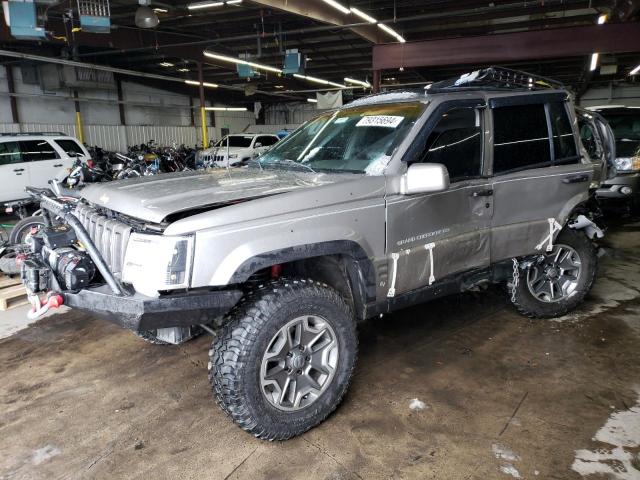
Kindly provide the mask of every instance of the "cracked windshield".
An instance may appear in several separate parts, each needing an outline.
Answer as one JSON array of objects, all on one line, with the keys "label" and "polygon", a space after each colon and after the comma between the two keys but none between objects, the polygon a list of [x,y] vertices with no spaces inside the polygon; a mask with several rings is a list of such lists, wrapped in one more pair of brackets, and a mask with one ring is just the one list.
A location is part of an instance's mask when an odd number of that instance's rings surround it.
[{"label": "cracked windshield", "polygon": [[425,108],[424,104],[418,102],[393,104],[362,106],[328,113],[318,117],[299,129],[260,158],[258,163],[260,167],[274,167],[295,168],[317,172],[332,172],[365,173],[371,175],[382,175],[392,155],[415,123]]}]

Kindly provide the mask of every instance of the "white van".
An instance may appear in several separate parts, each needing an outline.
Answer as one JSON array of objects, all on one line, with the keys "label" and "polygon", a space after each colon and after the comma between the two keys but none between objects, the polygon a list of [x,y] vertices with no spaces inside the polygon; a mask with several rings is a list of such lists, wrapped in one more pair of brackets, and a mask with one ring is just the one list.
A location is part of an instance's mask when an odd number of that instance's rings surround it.
[{"label": "white van", "polygon": [[0,134],[0,203],[27,198],[25,187],[30,186],[42,188],[48,187],[48,181],[53,178],[63,169],[71,168],[76,157],[82,156],[86,159],[90,158],[89,152],[78,140],[63,133],[46,132],[19,134]]}]

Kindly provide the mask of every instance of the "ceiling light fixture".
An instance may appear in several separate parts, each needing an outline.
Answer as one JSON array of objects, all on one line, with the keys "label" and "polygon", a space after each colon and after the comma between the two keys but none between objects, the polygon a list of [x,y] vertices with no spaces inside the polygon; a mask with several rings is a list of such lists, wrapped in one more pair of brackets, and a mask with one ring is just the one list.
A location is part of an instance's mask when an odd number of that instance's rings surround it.
[{"label": "ceiling light fixture", "polygon": [[639,73],[640,73],[640,65],[638,65],[628,74],[631,75],[635,75]]},{"label": "ceiling light fixture", "polygon": [[371,86],[372,85],[368,82],[350,78],[349,77],[345,77],[344,80],[346,83],[357,84],[355,85],[360,85],[366,88],[370,88]]},{"label": "ceiling light fixture", "polygon": [[[207,82],[203,82],[202,85],[205,87],[213,88],[217,88],[220,86],[219,85],[212,83]],[[189,85],[200,86],[200,82],[192,80],[185,80],[184,82]]]},{"label": "ceiling light fixture", "polygon": [[208,57],[214,59],[232,63],[236,64],[247,65],[259,70],[264,70],[276,73],[282,73],[281,69],[267,65],[257,63],[244,60],[241,59],[204,51],[203,54]]},{"label": "ceiling light fixture", "polygon": [[312,103],[317,103],[318,101],[317,99],[311,98],[307,98],[307,102]]},{"label": "ceiling light fixture", "polygon": [[311,76],[298,74],[293,74],[294,77],[302,80],[306,80],[311,82],[320,84],[333,86],[339,88],[350,88],[345,85],[333,82],[315,77]]},{"label": "ceiling light fixture", "polygon": [[179,68],[178,71],[181,72],[188,72],[191,70],[188,68]]},{"label": "ceiling light fixture", "polygon": [[167,9],[159,8],[153,8],[153,11],[157,13],[168,13],[168,11]]},{"label": "ceiling light fixture", "polygon": [[212,2],[210,1],[205,1],[201,2],[198,2],[187,5],[188,10],[196,10],[223,6],[225,2],[221,1]]},{"label": "ceiling light fixture", "polygon": [[350,10],[343,5],[338,2],[334,0],[323,0],[323,2],[329,5],[338,10],[342,13],[345,14],[349,14]]},{"label": "ceiling light fixture", "polygon": [[599,54],[597,53],[593,53],[591,57],[590,66],[590,71],[594,71],[597,69]]},{"label": "ceiling light fixture", "polygon": [[210,111],[221,111],[236,112],[247,111],[247,107],[205,107],[205,110]]},{"label": "ceiling light fixture", "polygon": [[159,63],[160,66],[165,67],[173,67],[174,65],[174,64],[167,62],[163,62]]},{"label": "ceiling light fixture", "polygon": [[360,10],[354,7],[350,8],[351,13],[352,13],[364,20],[370,23],[375,24],[377,23],[377,20],[371,16]]},{"label": "ceiling light fixture", "polygon": [[603,14],[598,17],[597,24],[601,25],[605,23],[606,22],[608,17],[606,14]]},{"label": "ceiling light fixture", "polygon": [[225,3],[228,5],[238,5],[242,3],[242,0],[230,0]]},{"label": "ceiling light fixture", "polygon": [[384,31],[392,36],[393,36],[401,43],[406,43],[406,40],[398,33],[390,27],[384,24],[380,23],[377,23],[378,27]]}]

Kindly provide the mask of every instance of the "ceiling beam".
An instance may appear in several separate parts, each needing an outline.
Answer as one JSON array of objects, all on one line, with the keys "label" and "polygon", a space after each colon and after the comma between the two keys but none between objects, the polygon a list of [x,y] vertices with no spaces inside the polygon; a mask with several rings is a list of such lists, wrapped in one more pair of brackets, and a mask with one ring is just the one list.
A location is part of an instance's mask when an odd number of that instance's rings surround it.
[{"label": "ceiling beam", "polygon": [[640,30],[637,23],[621,23],[615,24],[594,25],[478,36],[414,42],[403,44],[373,45],[373,70],[380,70],[407,67],[460,64],[475,64],[498,63],[527,59],[586,55],[594,52],[605,53],[620,53],[637,51],[640,40]]},{"label": "ceiling beam", "polygon": [[[355,21],[362,20],[350,14],[345,14],[328,5],[329,4],[320,1],[298,0],[253,0],[253,2],[303,17],[308,19],[309,18],[322,22],[339,26],[344,26]],[[373,43],[378,43],[382,41],[379,30],[375,25],[369,26],[369,25],[364,26],[352,27],[350,29],[366,40]]]}]

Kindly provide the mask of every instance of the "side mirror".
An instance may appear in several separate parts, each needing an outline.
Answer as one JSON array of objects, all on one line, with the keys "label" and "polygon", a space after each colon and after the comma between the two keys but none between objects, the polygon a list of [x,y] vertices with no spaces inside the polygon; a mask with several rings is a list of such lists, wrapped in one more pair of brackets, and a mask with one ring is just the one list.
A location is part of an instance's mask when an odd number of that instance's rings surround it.
[{"label": "side mirror", "polygon": [[431,163],[426,163],[422,164],[415,164],[411,165],[401,179],[401,194],[408,195],[443,191],[449,188],[449,175],[445,166],[441,164]]}]

